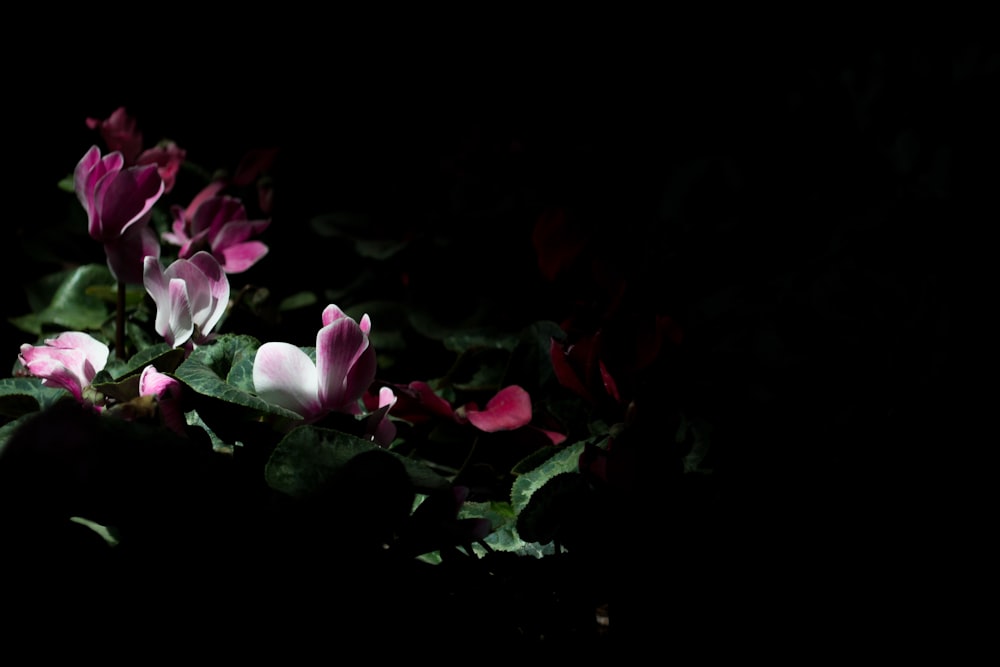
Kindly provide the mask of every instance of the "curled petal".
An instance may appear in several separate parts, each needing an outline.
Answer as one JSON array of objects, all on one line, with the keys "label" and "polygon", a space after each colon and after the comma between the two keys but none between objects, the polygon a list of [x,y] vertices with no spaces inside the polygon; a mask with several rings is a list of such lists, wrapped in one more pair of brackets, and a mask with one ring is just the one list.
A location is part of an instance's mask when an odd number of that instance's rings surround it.
[{"label": "curled petal", "polygon": [[467,409],[466,414],[469,422],[478,429],[487,432],[492,432],[517,429],[528,424],[532,417],[532,411],[530,395],[522,388],[516,385],[511,385],[501,390],[488,402],[483,410]]},{"label": "curled petal", "polygon": [[329,304],[324,310],[322,314],[322,322],[323,326],[326,326],[337,320],[349,317],[339,307],[334,304]]},{"label": "curled petal", "polygon": [[141,219],[149,212],[164,192],[164,183],[158,173],[155,165],[145,165],[125,169],[116,174],[107,176],[100,181],[94,195],[94,199],[97,213],[100,217],[101,239],[106,240],[122,234],[127,228]]},{"label": "curled petal", "polygon": [[368,337],[353,319],[342,315],[319,330],[317,337],[316,355],[319,378],[319,396],[322,403],[332,409],[354,411],[356,402],[364,393],[374,380],[376,369],[374,349],[370,345]]},{"label": "curled petal", "polygon": [[371,436],[373,441],[383,447],[388,447],[395,440],[397,433],[397,426],[388,418],[388,411],[397,403],[397,398],[390,387],[381,387],[378,398],[378,409],[369,416],[369,424],[374,424],[373,432]]},{"label": "curled petal", "polygon": [[139,284],[143,282],[144,262],[145,257],[159,258],[161,249],[154,230],[149,226],[147,220],[130,227],[120,236],[110,241],[105,242],[104,246],[108,267],[117,281],[128,284]]},{"label": "curled petal", "polygon": [[246,220],[246,213],[242,202],[237,198],[223,195],[204,199],[196,209],[191,219],[191,227],[193,234],[208,230],[214,242],[214,238],[220,231],[226,223],[235,220]]},{"label": "curled petal", "polygon": [[270,220],[265,219],[252,221],[244,220],[232,220],[219,227],[216,233],[212,235],[212,248],[217,251],[245,242],[250,237],[265,231],[270,224]]},{"label": "curled petal", "polygon": [[222,317],[228,305],[230,293],[230,285],[227,277],[216,259],[209,252],[201,251],[194,254],[189,261],[200,270],[206,278],[211,301],[211,305],[207,317],[196,321],[203,335],[209,334]]},{"label": "curled petal", "polygon": [[186,422],[180,402],[181,384],[176,378],[159,372],[150,364],[144,368],[139,381],[139,390],[140,396],[156,396],[159,413],[165,425],[181,435],[186,434]]},{"label": "curled petal", "polygon": [[230,245],[221,249],[215,249],[214,254],[221,255],[223,268],[226,273],[240,273],[249,269],[268,253],[269,249],[267,245],[258,241],[251,241],[243,243]]},{"label": "curled petal", "polygon": [[99,149],[96,145],[91,147],[77,165],[74,171],[74,186],[75,192],[88,217],[88,230],[91,237],[98,240],[103,239],[101,220],[98,211],[97,193],[99,185],[105,177],[116,175],[124,167],[124,158],[120,152],[113,152],[103,158]]},{"label": "curled petal", "polygon": [[191,310],[187,295],[186,285],[183,280],[171,280],[166,276],[158,259],[153,257],[145,257],[143,282],[156,307],[155,330],[172,348],[182,345],[192,336],[194,327],[191,318]]},{"label": "curled petal", "polygon": [[296,413],[308,420],[323,415],[323,410],[319,400],[316,367],[306,353],[296,346],[281,342],[269,342],[260,346],[255,356],[253,368],[253,380],[256,393],[263,401],[283,407]]},{"label": "curled petal", "polygon": [[21,345],[19,359],[30,374],[42,378],[44,385],[64,388],[72,394],[76,400],[83,402],[83,389],[90,385],[97,372],[105,367],[109,354],[109,348],[84,332],[64,332],[55,338],[46,340],[45,346]]},{"label": "curled petal", "polygon": [[138,130],[136,120],[129,115],[124,107],[117,107],[107,119],[101,120],[93,118],[87,118],[85,122],[88,128],[98,130],[109,151],[121,151],[127,164],[134,163],[142,148],[143,142],[143,133]]}]

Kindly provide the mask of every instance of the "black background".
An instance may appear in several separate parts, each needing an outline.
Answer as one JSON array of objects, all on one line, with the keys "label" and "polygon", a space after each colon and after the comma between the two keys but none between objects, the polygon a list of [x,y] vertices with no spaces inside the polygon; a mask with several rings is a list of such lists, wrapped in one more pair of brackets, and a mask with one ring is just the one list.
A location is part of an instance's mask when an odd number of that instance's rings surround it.
[{"label": "black background", "polygon": [[[640,273],[652,304],[674,316],[686,330],[691,403],[715,422],[720,453],[711,509],[685,508],[708,521],[688,554],[718,581],[739,588],[748,616],[762,600],[795,606],[803,600],[923,602],[962,577],[953,564],[976,555],[978,518],[989,487],[980,482],[982,438],[972,426],[984,413],[974,377],[986,364],[980,314],[988,312],[986,232],[996,225],[998,52],[994,43],[960,35],[910,36],[875,30],[829,36],[700,31],[695,39],[679,24],[660,31],[640,18],[613,25],[550,22],[526,32],[531,20],[514,20],[511,31],[443,21],[438,30],[374,29],[355,35],[351,21],[304,33],[241,32],[242,39],[213,41],[225,26],[142,39],[132,47],[110,37],[75,56],[56,48],[52,68],[12,72],[15,93],[7,95],[9,235],[36,230],[65,207],[55,186],[96,139],[82,122],[124,104],[134,111],[149,140],[170,136],[202,165],[226,164],[251,147],[280,146],[274,224],[290,237],[311,215],[336,208],[371,209],[427,227],[440,223],[454,186],[454,161],[495,190],[480,197],[530,192],[529,204],[567,203],[588,211],[619,260],[632,252],[659,270]],[[536,282],[533,265],[496,256],[527,241],[533,218],[499,229],[482,224],[469,232],[484,238],[482,267],[518,272],[522,297]],[[12,260],[4,265],[4,282],[15,287],[32,269]],[[859,604],[852,613],[872,621],[883,607]],[[6,330],[3,339],[13,361],[19,333]],[[682,198],[671,189],[686,176],[695,179]],[[548,304],[523,301],[525,312],[542,313]],[[441,298],[476,297],[459,286]],[[24,312],[12,288],[9,315]],[[275,252],[301,275],[311,269]],[[496,273],[477,276],[482,286],[500,282]]]}]

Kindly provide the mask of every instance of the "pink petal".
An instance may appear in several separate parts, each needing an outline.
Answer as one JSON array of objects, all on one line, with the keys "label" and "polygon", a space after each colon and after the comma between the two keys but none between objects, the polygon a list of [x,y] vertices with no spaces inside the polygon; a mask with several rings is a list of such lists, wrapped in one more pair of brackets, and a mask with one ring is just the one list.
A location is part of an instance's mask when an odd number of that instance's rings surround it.
[{"label": "pink petal", "polygon": [[334,410],[351,409],[351,404],[357,401],[374,380],[376,368],[374,353],[367,336],[353,319],[345,316],[337,319],[320,329],[317,335],[316,355],[319,378],[319,396],[323,405]]},{"label": "pink petal", "polygon": [[235,220],[246,220],[246,214],[244,206],[238,198],[227,196],[214,196],[203,201],[194,212],[191,223],[192,232],[197,233],[208,229],[210,237],[214,238],[226,223]]},{"label": "pink petal", "polygon": [[139,381],[139,392],[141,396],[151,395],[156,397],[159,413],[163,421],[169,428],[182,435],[186,434],[186,422],[180,402],[181,385],[179,381],[168,375],[158,372],[151,363],[144,368]]},{"label": "pink petal", "polygon": [[511,385],[498,392],[486,405],[485,410],[467,410],[466,416],[471,424],[484,432],[492,432],[517,429],[529,423],[532,417],[532,412],[530,395],[522,388],[516,385]]},{"label": "pink petal", "polygon": [[388,417],[388,412],[396,403],[398,399],[390,387],[381,387],[378,398],[379,408],[375,414],[378,421],[373,437],[374,441],[378,444],[384,447],[388,447],[395,440],[397,433],[397,427]]},{"label": "pink petal", "polygon": [[183,218],[187,221],[192,221],[196,212],[205,201],[218,195],[219,192],[226,187],[227,183],[222,180],[215,180],[207,185],[194,197],[185,210]]},{"label": "pink petal", "polygon": [[569,361],[566,349],[562,343],[553,338],[550,342],[550,356],[554,372],[559,383],[591,403],[595,402],[592,395],[586,387]]},{"label": "pink petal", "polygon": [[105,367],[109,354],[109,347],[84,332],[65,332],[54,338],[46,340],[45,346],[21,345],[19,358],[30,374],[42,378],[45,385],[62,387],[70,392],[78,401],[82,401],[82,390],[89,385],[98,372]]},{"label": "pink petal", "polygon": [[135,223],[148,213],[164,192],[164,184],[154,165],[127,168],[114,175],[109,175],[102,179],[95,190],[95,199],[101,227],[101,238],[106,240],[121,234],[131,225]]},{"label": "pink petal", "polygon": [[[168,286],[168,301],[165,309],[157,308],[156,329],[171,347],[179,347],[186,343],[194,333],[194,323],[192,319],[192,310],[187,285],[183,279],[170,279]],[[161,331],[161,310],[166,310],[166,324]]]},{"label": "pink petal", "polygon": [[327,326],[333,322],[342,318],[349,317],[339,307],[334,304],[329,304],[324,310],[322,314],[322,320],[323,326]]},{"label": "pink petal", "polygon": [[253,368],[253,380],[256,393],[264,401],[291,410],[306,419],[312,419],[324,413],[318,396],[317,369],[308,355],[296,346],[281,342],[269,342],[260,346],[255,356]]},{"label": "pink petal", "polygon": [[231,245],[221,250],[214,251],[223,257],[222,267],[226,273],[240,273],[249,269],[268,253],[269,249],[265,243],[255,241]]},{"label": "pink petal", "polygon": [[214,250],[224,249],[228,247],[245,241],[251,237],[264,231],[270,224],[270,220],[264,219],[251,221],[245,220],[231,220],[222,225],[212,237],[212,246]]},{"label": "pink petal", "polygon": [[105,242],[104,247],[108,266],[117,281],[128,284],[138,284],[143,283],[144,259],[149,256],[159,258],[161,249],[154,230],[150,227],[147,220],[128,228],[121,236]]},{"label": "pink petal", "polygon": [[54,338],[46,341],[48,346],[60,349],[74,349],[82,351],[87,361],[93,369],[91,375],[86,378],[88,384],[95,374],[105,367],[110,354],[109,347],[85,332],[68,331],[60,334]]},{"label": "pink petal", "polygon": [[86,360],[82,350],[63,350],[25,344],[21,346],[20,360],[30,374],[43,379],[42,385],[63,388],[70,392],[76,400],[83,401],[82,388],[90,383],[86,379]]},{"label": "pink petal", "polygon": [[603,361],[599,361],[599,369],[602,379],[603,386],[610,397],[611,397],[616,401],[620,402],[621,400],[616,381],[606,367]]},{"label": "pink petal", "polygon": [[189,261],[201,271],[207,279],[212,303],[212,307],[208,317],[198,323],[203,334],[208,334],[220,320],[229,304],[230,290],[230,284],[228,278],[216,259],[209,252],[201,251],[192,256]]}]

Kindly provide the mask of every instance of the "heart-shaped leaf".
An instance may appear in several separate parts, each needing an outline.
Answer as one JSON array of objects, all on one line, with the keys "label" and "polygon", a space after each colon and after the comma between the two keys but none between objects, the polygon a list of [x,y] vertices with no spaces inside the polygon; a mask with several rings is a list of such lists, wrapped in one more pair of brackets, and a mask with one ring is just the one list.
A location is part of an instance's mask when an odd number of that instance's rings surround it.
[{"label": "heart-shaped leaf", "polygon": [[300,426],[291,430],[276,446],[265,468],[265,478],[272,488],[294,497],[301,497],[316,494],[356,455],[375,450],[383,451],[401,460],[415,490],[425,492],[445,488],[450,485],[449,481],[419,462],[382,449],[373,443],[353,435],[334,430],[310,426]]}]

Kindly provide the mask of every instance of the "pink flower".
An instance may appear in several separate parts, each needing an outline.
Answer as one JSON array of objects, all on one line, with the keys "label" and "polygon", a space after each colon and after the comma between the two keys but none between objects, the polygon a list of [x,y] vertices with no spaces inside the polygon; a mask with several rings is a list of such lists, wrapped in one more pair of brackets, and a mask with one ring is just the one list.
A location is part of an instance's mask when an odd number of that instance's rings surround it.
[{"label": "pink flower", "polygon": [[113,111],[107,119],[87,118],[85,122],[88,128],[98,130],[109,151],[118,151],[122,153],[127,164],[134,164],[143,147],[143,135],[137,128],[135,120],[129,115],[124,107],[119,107]]},{"label": "pink flower", "polygon": [[178,380],[168,375],[158,372],[151,363],[143,369],[139,381],[139,396],[155,396],[157,400],[158,411],[163,424],[182,435],[186,435],[186,422],[183,410],[181,406],[181,385]]},{"label": "pink flower", "polygon": [[330,303],[322,313],[323,326],[317,334],[316,363],[299,347],[284,342],[269,342],[259,346],[253,366],[253,382],[258,396],[266,401],[297,413],[307,422],[313,422],[334,411],[354,415],[361,413],[360,400],[374,380],[376,369],[375,352],[369,341],[371,322],[366,313],[358,323],[335,305]]},{"label": "pink flower", "polygon": [[54,338],[46,340],[44,346],[22,345],[20,349],[19,360],[30,375],[41,378],[44,386],[63,388],[70,392],[77,401],[85,404],[84,392],[90,385],[97,373],[105,368],[109,355],[109,349],[107,345],[98,341],[85,332],[63,332]]},{"label": "pink flower", "polygon": [[74,174],[75,193],[88,215],[88,229],[90,236],[104,245],[109,268],[117,281],[133,284],[142,283],[143,258],[150,255],[158,258],[160,253],[159,242],[149,224],[152,208],[164,192],[164,185],[154,166],[124,167],[124,158],[121,152],[113,152],[103,157],[97,147],[93,146],[77,164]]},{"label": "pink flower", "polygon": [[189,343],[200,345],[212,341],[211,333],[228,306],[230,291],[229,281],[218,262],[208,252],[197,252],[190,259],[178,258],[164,271],[157,257],[146,257],[144,261],[144,285],[156,305],[155,329],[169,345],[176,348]]},{"label": "pink flower", "polygon": [[164,183],[165,188],[164,192],[168,193],[173,189],[177,173],[186,156],[186,152],[171,141],[165,141],[147,150],[143,150],[143,133],[137,129],[136,121],[129,115],[124,107],[119,107],[106,119],[86,118],[87,127],[98,130],[108,150],[121,152],[127,167],[138,165],[155,165]]},{"label": "pink flower", "polygon": [[388,418],[388,411],[397,403],[398,398],[390,387],[384,386],[380,388],[377,398],[367,393],[363,398],[367,409],[370,398],[374,400],[374,408],[367,417],[367,431],[366,436],[375,443],[383,447],[388,447],[395,440],[397,433],[397,426]]},{"label": "pink flower", "polygon": [[206,250],[215,256],[226,273],[239,273],[247,270],[268,253],[268,248],[263,242],[247,240],[268,227],[271,220],[249,220],[244,205],[239,198],[216,194],[225,184],[217,181],[204,189],[185,210],[175,205],[172,210],[174,216],[173,231],[164,233],[161,238],[168,243],[181,246],[179,257],[186,258],[200,250]]}]

